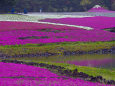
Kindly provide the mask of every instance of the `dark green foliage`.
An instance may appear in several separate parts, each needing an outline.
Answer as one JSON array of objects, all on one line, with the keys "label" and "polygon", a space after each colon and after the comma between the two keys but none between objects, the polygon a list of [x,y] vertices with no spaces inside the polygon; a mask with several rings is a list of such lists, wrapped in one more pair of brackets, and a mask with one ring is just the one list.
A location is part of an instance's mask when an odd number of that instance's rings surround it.
[{"label": "dark green foliage", "polygon": [[115,1],[113,0],[31,0],[33,1],[29,0],[0,0],[0,8],[1,8],[0,12],[8,12],[12,10],[10,9],[14,7],[15,10],[16,8],[16,12],[23,12],[25,8],[26,9],[30,12],[39,12],[42,7],[42,11],[45,12],[75,12],[86,11],[93,7],[93,6],[98,4],[106,8],[111,10],[115,10]]},{"label": "dark green foliage", "polygon": [[16,0],[0,0],[0,6],[1,10],[0,8],[0,13],[11,12],[11,10],[16,3]]}]

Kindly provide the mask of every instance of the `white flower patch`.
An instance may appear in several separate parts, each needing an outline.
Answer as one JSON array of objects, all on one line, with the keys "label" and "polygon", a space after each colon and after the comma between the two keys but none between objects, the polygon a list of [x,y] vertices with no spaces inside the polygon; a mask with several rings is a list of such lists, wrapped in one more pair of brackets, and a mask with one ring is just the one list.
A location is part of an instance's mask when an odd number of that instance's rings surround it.
[{"label": "white flower patch", "polygon": [[0,21],[10,21],[8,20],[12,21],[16,20],[14,21],[31,21],[29,22],[34,21],[38,21],[39,17],[38,16],[38,20],[36,17],[21,15],[9,14],[3,14],[5,15],[0,15]]},{"label": "white flower patch", "polygon": [[[73,25],[65,24],[57,23],[45,22],[37,21],[39,20],[49,18],[60,18],[73,17],[77,17],[82,18],[82,16],[78,16],[68,15],[44,15],[46,14],[42,15],[37,15],[31,16],[33,15],[29,16],[26,14],[27,15],[22,15],[10,14],[6,14],[4,15],[0,15],[0,21],[14,21],[27,22],[33,22],[37,23],[48,24],[59,25],[64,26],[75,27],[84,29],[88,30],[92,30],[93,28],[85,26]],[[87,15],[87,17],[88,17],[88,16]]]},{"label": "white flower patch", "polygon": [[56,14],[52,15],[54,14],[23,14],[25,15],[38,17],[42,19],[51,18],[64,18],[68,17],[79,18],[90,17],[94,17],[92,16],[88,16],[76,15],[66,15]]}]

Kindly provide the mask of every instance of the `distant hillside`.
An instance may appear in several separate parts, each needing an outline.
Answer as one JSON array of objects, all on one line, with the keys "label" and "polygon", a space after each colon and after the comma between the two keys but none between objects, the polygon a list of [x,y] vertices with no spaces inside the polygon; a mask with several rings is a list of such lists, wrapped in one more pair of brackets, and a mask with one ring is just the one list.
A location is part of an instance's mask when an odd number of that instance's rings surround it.
[{"label": "distant hillside", "polygon": [[12,8],[16,8],[14,9],[18,12],[23,12],[24,8],[25,8],[29,11],[33,12],[37,12],[41,10],[39,9],[42,9],[42,11],[47,12],[77,12],[86,11],[93,7],[93,6],[98,4],[99,5],[107,9],[111,10],[115,10],[115,0],[0,0],[0,8],[1,8],[0,12],[6,12],[11,11]]}]

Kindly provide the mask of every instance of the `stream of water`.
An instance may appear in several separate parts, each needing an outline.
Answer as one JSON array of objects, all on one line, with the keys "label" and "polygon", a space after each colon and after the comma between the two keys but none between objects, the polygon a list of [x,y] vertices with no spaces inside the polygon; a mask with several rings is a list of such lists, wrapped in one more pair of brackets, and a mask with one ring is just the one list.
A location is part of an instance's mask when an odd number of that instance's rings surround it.
[{"label": "stream of water", "polygon": [[21,57],[16,59],[34,61],[40,61],[49,62],[64,63],[72,64],[76,65],[85,66],[95,67],[102,68],[111,69],[115,69],[115,54],[86,54],[82,55],[71,55],[67,56],[59,55],[55,56],[43,57]]}]

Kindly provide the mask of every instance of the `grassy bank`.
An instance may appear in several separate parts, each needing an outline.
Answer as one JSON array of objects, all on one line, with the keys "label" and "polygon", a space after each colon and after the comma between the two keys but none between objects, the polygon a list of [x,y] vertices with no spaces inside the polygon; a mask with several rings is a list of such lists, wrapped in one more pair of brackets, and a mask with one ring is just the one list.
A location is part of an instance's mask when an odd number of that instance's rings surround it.
[{"label": "grassy bank", "polygon": [[108,49],[110,49],[115,46],[115,41],[110,41],[106,42],[68,42],[56,43],[40,44],[33,44],[17,45],[10,45],[0,46],[0,51],[5,54],[9,55],[13,55],[26,54],[42,53],[48,52],[49,53],[56,53],[61,54],[65,51],[85,51],[85,52],[93,50]]},{"label": "grassy bank", "polygon": [[78,72],[82,72],[95,77],[97,76],[101,76],[107,80],[115,80],[115,69],[112,69],[112,71],[110,70],[98,68],[90,67],[82,66],[78,66],[69,64],[61,63],[49,63],[47,64],[52,64],[57,66],[61,66],[71,70],[75,70],[77,67],[78,71]]}]

